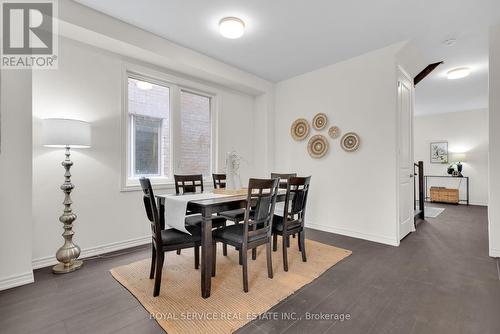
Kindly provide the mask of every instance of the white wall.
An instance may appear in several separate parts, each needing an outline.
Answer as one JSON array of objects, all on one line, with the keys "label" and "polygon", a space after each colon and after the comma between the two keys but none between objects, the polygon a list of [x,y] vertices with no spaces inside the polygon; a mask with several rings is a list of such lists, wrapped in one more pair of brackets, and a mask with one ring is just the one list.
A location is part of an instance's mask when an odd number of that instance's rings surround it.
[{"label": "white wall", "polygon": [[[118,55],[67,39],[60,39],[59,69],[52,71],[38,71],[33,74],[34,136],[33,153],[33,193],[34,235],[44,236],[33,240],[33,258],[37,267],[54,262],[54,251],[62,244],[62,224],[57,220],[61,212],[63,195],[59,188],[63,180],[63,169],[60,164],[64,157],[63,151],[44,147],[40,141],[40,119],[51,117],[77,118],[91,122],[93,131],[92,148],[83,150],[73,150],[72,180],[76,187],[72,195],[74,202],[73,207],[78,217],[75,223],[75,242],[83,249],[83,256],[106,250],[148,242],[150,237],[149,225],[146,220],[140,192],[120,192],[121,153],[122,81],[123,66],[128,66]],[[215,85],[219,105],[218,122],[219,155],[217,161],[223,169],[225,152],[235,149],[248,159],[248,164],[242,164],[242,178],[246,179],[253,174],[253,141],[248,139],[253,135],[254,97]]]},{"label": "white wall", "polygon": [[[396,181],[396,55],[402,45],[394,45],[278,83],[276,88],[275,151],[275,169],[279,172],[295,171],[302,175],[312,175],[311,193],[306,221],[309,226],[318,229],[394,245],[400,244],[397,234]],[[298,143],[290,137],[290,126],[295,119],[304,117],[311,122],[314,115],[322,111],[328,115],[330,125],[338,125],[343,133],[354,131],[360,135],[362,143],[358,152],[346,153],[341,148],[339,139],[329,139],[330,150],[326,157],[317,160],[310,157],[307,151],[307,140]],[[312,129],[309,138],[318,132]],[[327,129],[319,132],[327,136]]]},{"label": "white wall", "polygon": [[[415,161],[424,161],[425,175],[447,175],[447,169],[451,162],[447,164],[430,164],[430,143],[438,141],[448,141],[450,158],[453,152],[462,152],[466,154],[466,160],[463,164],[463,175],[470,177],[470,203],[477,205],[488,205],[488,110],[475,110],[414,117],[414,155]],[[461,198],[465,199],[466,195],[465,180],[458,179],[429,179],[429,185],[443,186],[459,188]]]},{"label": "white wall", "polygon": [[489,141],[490,145],[489,154],[489,170],[490,176],[489,199],[489,242],[490,240],[489,250],[490,256],[500,257],[500,157],[500,24],[490,30],[489,88]]},{"label": "white wall", "polygon": [[6,70],[1,72],[1,88],[0,97],[1,103],[0,112],[1,116],[0,179],[0,290],[32,282],[33,276],[31,267],[32,211],[32,178],[31,149],[32,143],[31,126],[32,122],[31,109],[31,98],[32,76],[31,71],[23,70]]}]

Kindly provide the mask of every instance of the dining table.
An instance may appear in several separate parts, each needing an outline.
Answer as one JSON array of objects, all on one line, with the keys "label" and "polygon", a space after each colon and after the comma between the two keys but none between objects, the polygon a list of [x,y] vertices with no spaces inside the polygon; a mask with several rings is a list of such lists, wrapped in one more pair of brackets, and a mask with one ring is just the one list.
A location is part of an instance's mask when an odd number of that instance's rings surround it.
[{"label": "dining table", "polygon": [[[212,236],[212,219],[214,214],[237,209],[246,208],[247,204],[247,195],[229,195],[229,196],[209,198],[194,200],[190,200],[187,204],[187,211],[191,214],[201,214],[202,218],[201,227],[201,295],[204,299],[210,297],[211,291],[212,265],[212,249],[213,245]],[[156,194],[161,226],[165,229],[165,201],[168,196],[185,196],[181,194],[177,195],[167,194]],[[277,196],[276,202],[284,202],[286,197],[286,191],[280,190]]]}]

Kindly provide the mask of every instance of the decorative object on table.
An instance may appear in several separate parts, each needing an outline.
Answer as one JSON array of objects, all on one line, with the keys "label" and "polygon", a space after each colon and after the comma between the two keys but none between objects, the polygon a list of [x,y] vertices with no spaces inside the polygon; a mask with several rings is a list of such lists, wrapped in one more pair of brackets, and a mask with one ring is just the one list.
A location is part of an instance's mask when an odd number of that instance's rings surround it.
[{"label": "decorative object on table", "polygon": [[310,138],[308,145],[308,151],[311,157],[317,159],[321,158],[327,153],[329,146],[327,139],[327,138],[322,135],[316,135]]},{"label": "decorative object on table", "polygon": [[433,202],[437,202],[454,204],[458,204],[459,202],[459,189],[454,189],[442,187],[430,187],[430,193],[431,201]]},{"label": "decorative object on table", "polygon": [[430,144],[430,157],[431,163],[448,163],[448,142],[434,142]]},{"label": "decorative object on table", "polygon": [[456,166],[456,172],[454,176],[463,177],[462,170],[463,172],[463,166],[462,162],[465,162],[466,158],[466,154],[464,153],[453,153],[452,152],[451,159],[453,163],[450,167],[454,168],[455,170],[454,166]]},{"label": "decorative object on table", "polygon": [[353,152],[355,151],[359,148],[360,144],[360,140],[359,136],[355,133],[353,132],[349,132],[344,135],[341,139],[341,146],[345,152]]},{"label": "decorative object on table", "polygon": [[292,138],[296,140],[297,141],[301,141],[307,138],[310,129],[309,126],[308,121],[305,119],[302,118],[295,120],[292,125],[290,130],[291,132]]},{"label": "decorative object on table", "polygon": [[72,200],[70,195],[75,186],[71,182],[71,176],[70,169],[73,163],[70,159],[70,148],[89,148],[91,144],[91,128],[89,123],[83,121],[68,119],[45,119],[42,123],[42,130],[43,146],[50,147],[65,148],[66,159],[61,163],[65,169],[65,182],[60,188],[65,194],[64,203],[64,211],[62,215],[59,219],[64,225],[64,231],[62,235],[64,239],[64,244],[56,251],[56,257],[59,263],[52,268],[53,273],[59,274],[68,273],[77,270],[83,265],[83,261],[77,260],[80,254],[80,247],[73,243],[73,223],[77,217],[71,208]]},{"label": "decorative object on table", "polygon": [[235,150],[226,153],[226,189],[231,190],[237,190],[242,188],[241,184],[240,171],[240,165],[242,158]]},{"label": "decorative object on table", "polygon": [[322,113],[319,113],[314,116],[312,123],[313,128],[317,130],[322,130],[327,124],[327,118],[326,114]]},{"label": "decorative object on table", "polygon": [[331,126],[329,129],[328,133],[331,138],[334,139],[338,138],[339,137],[341,132],[338,126]]}]

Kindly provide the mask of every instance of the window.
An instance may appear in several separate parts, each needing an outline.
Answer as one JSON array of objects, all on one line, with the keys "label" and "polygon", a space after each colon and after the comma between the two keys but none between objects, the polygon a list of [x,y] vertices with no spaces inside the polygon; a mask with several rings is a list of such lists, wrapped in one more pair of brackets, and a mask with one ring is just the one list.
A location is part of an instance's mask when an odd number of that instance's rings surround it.
[{"label": "window", "polygon": [[169,184],[173,182],[173,174],[202,174],[206,177],[210,177],[212,169],[212,108],[213,96],[181,87],[173,83],[127,73],[127,141],[126,164],[128,172],[123,183],[124,188],[137,188],[139,178],[143,176],[151,178],[153,183],[160,184]]},{"label": "window", "polygon": [[178,173],[186,174],[203,174],[205,177],[210,176],[211,134],[210,109],[210,98],[208,97],[196,94],[186,91],[181,91],[180,96],[181,120],[181,137]]}]

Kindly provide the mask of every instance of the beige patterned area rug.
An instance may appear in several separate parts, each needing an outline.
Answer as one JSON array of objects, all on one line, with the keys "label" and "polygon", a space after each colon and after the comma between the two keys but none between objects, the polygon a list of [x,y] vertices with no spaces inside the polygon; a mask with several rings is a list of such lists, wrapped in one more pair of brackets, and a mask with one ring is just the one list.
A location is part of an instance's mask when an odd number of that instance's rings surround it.
[{"label": "beige patterned area rug", "polygon": [[274,278],[269,280],[267,273],[265,247],[259,247],[257,259],[253,261],[249,251],[249,292],[244,294],[242,283],[242,267],[238,265],[238,252],[228,245],[228,257],[222,256],[222,245],[218,243],[216,277],[212,278],[211,296],[207,299],[201,298],[200,272],[194,269],[194,249],[185,249],[180,256],[173,252],[167,253],[163,270],[160,296],[152,297],[154,280],[149,280],[150,259],[140,261],[112,269],[111,272],[115,279],[131,292],[167,333],[232,333],[268,310],[273,306],[316,278],[338,262],[350,255],[351,251],[323,244],[306,239],[307,262],[302,262],[296,239],[291,239],[291,245],[288,252],[289,262],[289,272],[283,272],[281,244],[272,257],[273,262]]}]

